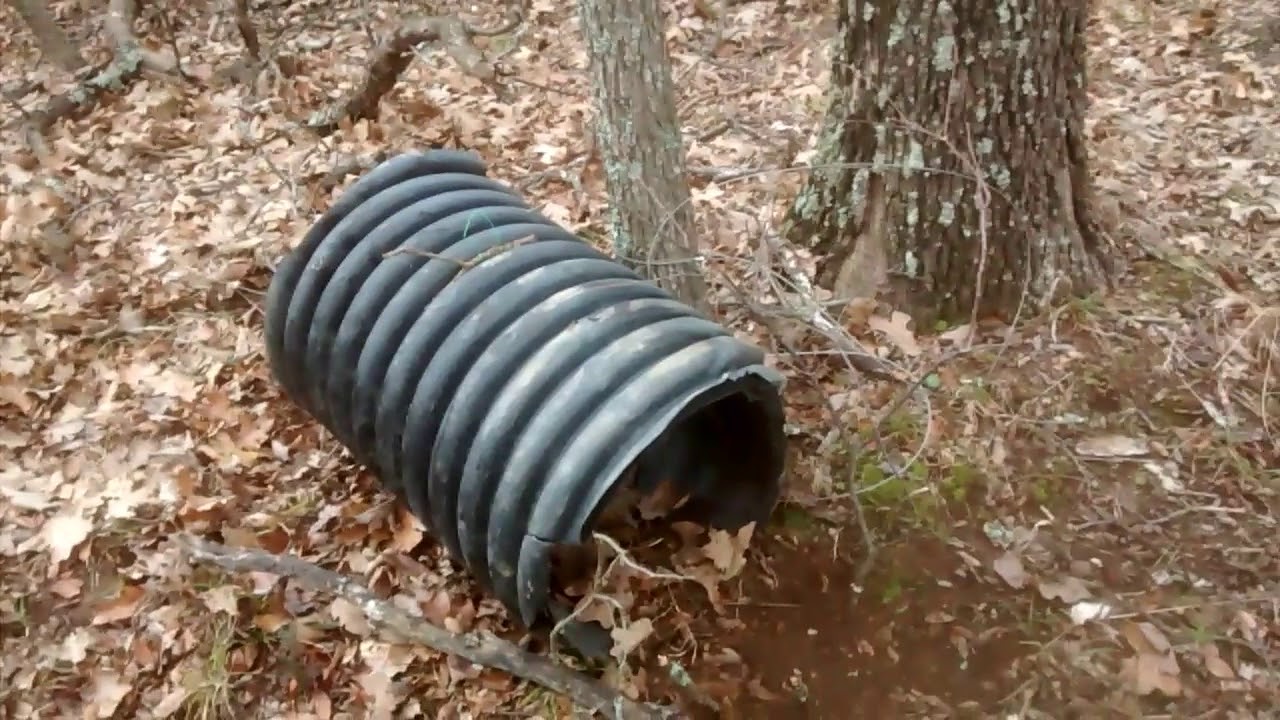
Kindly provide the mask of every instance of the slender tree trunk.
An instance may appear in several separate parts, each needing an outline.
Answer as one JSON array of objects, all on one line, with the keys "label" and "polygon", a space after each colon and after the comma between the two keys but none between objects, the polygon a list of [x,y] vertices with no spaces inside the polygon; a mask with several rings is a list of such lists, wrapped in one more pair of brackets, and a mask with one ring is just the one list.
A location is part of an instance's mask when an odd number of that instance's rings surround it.
[{"label": "slender tree trunk", "polygon": [[1085,81],[1085,34],[1088,0],[840,0],[837,38],[833,49],[830,101],[813,174],[791,209],[789,237],[828,254],[818,281],[841,297],[868,296],[887,290],[891,303],[912,313],[921,324],[993,316],[1008,318],[1063,295],[1084,293],[1106,285],[1108,253],[1090,213],[1091,180],[1082,130],[1087,104]]},{"label": "slender tree trunk", "polygon": [[616,256],[693,306],[705,310],[705,282],[697,259],[698,237],[686,174],[685,156],[664,32],[664,18],[658,0],[579,0],[582,29],[589,51],[591,79],[596,109],[596,139],[604,166],[611,209],[611,232]]},{"label": "slender tree trunk", "polygon": [[78,47],[57,23],[45,0],[9,0],[13,6],[29,27],[36,39],[38,47],[45,58],[60,68],[69,72],[74,72],[87,65]]}]

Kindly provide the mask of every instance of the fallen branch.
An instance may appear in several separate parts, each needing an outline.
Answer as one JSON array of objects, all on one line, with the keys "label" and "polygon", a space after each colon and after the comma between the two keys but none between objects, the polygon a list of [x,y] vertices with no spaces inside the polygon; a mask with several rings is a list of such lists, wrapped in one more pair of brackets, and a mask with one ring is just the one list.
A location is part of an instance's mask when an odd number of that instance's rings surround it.
[{"label": "fallen branch", "polygon": [[340,102],[313,114],[305,124],[317,133],[327,135],[335,131],[343,120],[377,119],[381,100],[393,87],[412,60],[414,46],[426,42],[441,42],[446,52],[457,62],[464,72],[487,82],[493,81],[497,76],[497,69],[472,42],[472,37],[497,35],[512,31],[522,19],[517,12],[513,12],[504,25],[493,28],[473,28],[456,17],[426,17],[409,20],[399,27],[375,49],[364,79],[353,93]]},{"label": "fallen branch", "polygon": [[457,634],[445,630],[421,618],[413,617],[376,595],[354,579],[323,568],[294,555],[268,553],[262,550],[233,548],[182,533],[174,540],[193,560],[213,564],[230,571],[269,573],[290,578],[311,590],[332,593],[361,608],[371,623],[405,640],[528,680],[567,697],[580,706],[618,720],[654,720],[671,717],[668,711],[632,701],[601,683],[485,631]]}]

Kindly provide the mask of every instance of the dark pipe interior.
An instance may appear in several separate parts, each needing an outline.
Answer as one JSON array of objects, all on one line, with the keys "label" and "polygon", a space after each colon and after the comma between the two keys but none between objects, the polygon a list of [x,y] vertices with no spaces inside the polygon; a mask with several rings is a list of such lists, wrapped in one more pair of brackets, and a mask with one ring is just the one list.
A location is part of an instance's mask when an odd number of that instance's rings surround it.
[{"label": "dark pipe interior", "polygon": [[686,519],[723,529],[736,529],[753,520],[763,522],[775,502],[785,457],[785,441],[780,432],[782,411],[774,387],[759,377],[746,377],[717,386],[695,402],[638,458],[637,489],[644,493],[652,492],[662,480],[669,480],[678,485],[689,498],[672,519]]},{"label": "dark pipe interior", "polygon": [[[688,520],[718,529],[735,530],[752,521],[764,523],[779,494],[778,480],[785,464],[785,439],[782,433],[782,409],[775,387],[760,377],[749,376],[715,387],[693,402],[636,460],[636,473],[633,483],[620,483],[596,510],[586,527],[595,528],[607,505],[613,511],[615,499],[629,497],[636,500],[655,491],[664,482],[672,482],[687,499],[666,517],[666,521]],[[612,640],[607,630],[594,622],[571,621],[560,628],[571,645],[589,657],[608,658]],[[553,623],[565,618],[573,609],[554,600],[548,607]],[[571,547],[589,548],[590,538],[584,538],[588,545],[560,546],[566,553],[561,557],[574,557]],[[580,559],[571,563],[589,573],[595,564]]]}]

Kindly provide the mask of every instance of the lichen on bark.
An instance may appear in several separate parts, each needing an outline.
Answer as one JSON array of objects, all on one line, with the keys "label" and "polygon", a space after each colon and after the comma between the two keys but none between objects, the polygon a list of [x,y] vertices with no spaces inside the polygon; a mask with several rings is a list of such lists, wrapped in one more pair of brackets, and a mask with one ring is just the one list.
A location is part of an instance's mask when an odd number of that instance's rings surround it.
[{"label": "lichen on bark", "polygon": [[1009,317],[1067,293],[1082,293],[1106,284],[1108,252],[1090,212],[1091,181],[1082,125],[1087,108],[1084,35],[1089,3],[1071,0],[844,0],[838,9],[838,34],[832,49],[831,91],[812,176],[794,203],[788,221],[789,236],[826,254],[818,281],[843,297],[888,292],[888,300],[923,322],[968,320],[972,315]]},{"label": "lichen on bark", "polygon": [[596,112],[596,144],[604,167],[610,203],[610,229],[615,255],[694,307],[706,311],[706,289],[698,254],[698,234],[686,176],[685,155],[664,33],[664,18],[658,0],[579,0],[580,19],[590,58],[590,72]]}]

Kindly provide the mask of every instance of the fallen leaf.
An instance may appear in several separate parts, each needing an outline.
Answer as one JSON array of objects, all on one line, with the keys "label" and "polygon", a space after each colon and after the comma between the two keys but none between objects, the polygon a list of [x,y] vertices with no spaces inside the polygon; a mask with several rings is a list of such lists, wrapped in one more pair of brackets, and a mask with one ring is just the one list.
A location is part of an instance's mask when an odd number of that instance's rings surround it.
[{"label": "fallen leaf", "polygon": [[223,585],[204,591],[201,595],[201,599],[208,608],[215,613],[222,612],[234,617],[238,615],[238,589],[232,585]]},{"label": "fallen leaf", "polygon": [[1059,599],[1068,604],[1091,598],[1091,593],[1083,581],[1079,578],[1072,576],[1067,576],[1058,581],[1039,581],[1038,586],[1040,594],[1046,599]]},{"label": "fallen leaf", "polygon": [[91,696],[90,705],[96,712],[96,717],[102,720],[113,717],[119,705],[132,689],[131,685],[124,682],[119,675],[113,672],[100,672],[94,675]]},{"label": "fallen leaf", "polygon": [[141,585],[122,584],[116,597],[100,605],[96,608],[91,624],[98,625],[107,624],[130,618],[135,615],[137,609],[145,595],[145,590]]},{"label": "fallen leaf", "polygon": [[336,619],[343,628],[354,635],[362,637],[366,636],[371,632],[371,628],[363,610],[344,598],[336,598],[329,607],[330,614]]},{"label": "fallen leaf", "polygon": [[709,542],[703,546],[702,551],[722,573],[726,579],[734,577],[745,567],[745,551],[749,545],[755,524],[751,522],[739,529],[736,533],[732,534],[726,531],[713,529],[709,533]]},{"label": "fallen leaf", "polygon": [[79,578],[65,577],[57,580],[50,584],[49,588],[51,592],[65,599],[77,597],[81,594],[83,587],[83,580]]},{"label": "fallen leaf", "polygon": [[87,538],[93,527],[92,523],[85,518],[78,515],[63,514],[54,516],[45,522],[40,533],[49,551],[51,560],[55,565],[68,559],[77,546]]},{"label": "fallen leaf", "polygon": [[614,606],[603,598],[597,595],[590,595],[580,600],[575,609],[575,615],[578,620],[585,622],[596,622],[605,628],[614,628]]},{"label": "fallen leaf", "polygon": [[1206,670],[1214,676],[1220,679],[1228,680],[1235,679],[1236,675],[1230,665],[1221,658],[1218,649],[1215,645],[1209,644],[1201,647],[1201,655],[1205,663]]},{"label": "fallen leaf", "polygon": [[281,627],[289,622],[289,618],[283,615],[276,613],[263,613],[255,616],[253,620],[255,627],[267,633],[273,633]]},{"label": "fallen leaf", "polygon": [[1177,663],[1172,654],[1141,653],[1135,657],[1126,659],[1122,664],[1122,675],[1128,680],[1139,695],[1147,695],[1158,691],[1169,697],[1177,697],[1181,695],[1182,689]]},{"label": "fallen leaf", "polygon": [[1172,652],[1172,645],[1163,632],[1150,622],[1142,622],[1137,624],[1139,630],[1150,644],[1155,652],[1163,654]]},{"label": "fallen leaf", "polygon": [[425,618],[434,624],[443,626],[452,611],[452,601],[448,592],[444,590],[435,590],[427,600],[423,600],[419,604]]},{"label": "fallen leaf", "polygon": [[419,520],[405,507],[401,507],[396,516],[394,533],[391,545],[395,550],[406,554],[413,550],[421,541],[424,535],[424,530]]},{"label": "fallen leaf", "polygon": [[653,632],[653,622],[647,618],[641,618],[632,622],[625,627],[615,627],[609,632],[614,643],[610,653],[620,661],[624,660],[627,656],[631,652]]},{"label": "fallen leaf", "polygon": [[1100,602],[1083,601],[1073,604],[1070,610],[1069,614],[1073,622],[1078,625],[1082,625],[1092,620],[1103,620],[1110,616],[1112,609],[1110,605]]},{"label": "fallen leaf", "polygon": [[889,318],[872,314],[868,319],[868,325],[872,329],[880,332],[905,355],[912,357],[920,355],[923,351],[917,341],[914,333],[909,327],[912,318],[906,313],[894,310]]},{"label": "fallen leaf", "polygon": [[1076,446],[1076,453],[1083,456],[1103,458],[1118,457],[1137,457],[1149,455],[1151,451],[1150,443],[1143,439],[1119,435],[1109,434],[1085,439],[1078,442]]},{"label": "fallen leaf", "polygon": [[1019,589],[1025,586],[1029,579],[1020,558],[1012,552],[1008,551],[994,561],[993,568],[998,575],[1009,585],[1015,589]]},{"label": "fallen leaf", "polygon": [[73,664],[77,664],[86,658],[88,649],[94,644],[94,638],[86,628],[77,628],[69,633],[62,643],[60,650],[60,659]]}]

